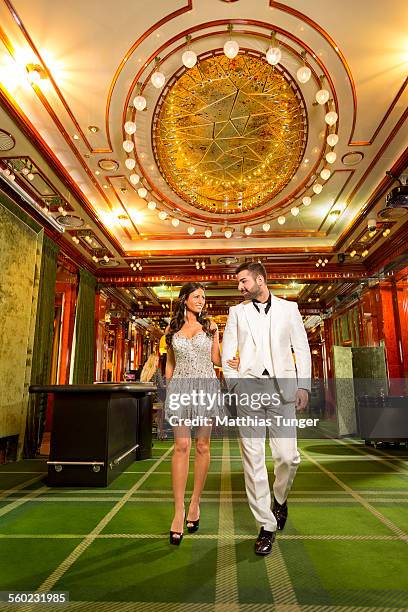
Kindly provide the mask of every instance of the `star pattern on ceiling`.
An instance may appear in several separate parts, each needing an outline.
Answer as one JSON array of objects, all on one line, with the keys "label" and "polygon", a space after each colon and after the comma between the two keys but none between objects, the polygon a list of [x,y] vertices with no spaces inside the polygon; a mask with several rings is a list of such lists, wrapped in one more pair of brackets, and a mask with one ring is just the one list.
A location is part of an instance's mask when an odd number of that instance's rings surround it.
[{"label": "star pattern on ceiling", "polygon": [[196,208],[222,213],[237,213],[259,207],[283,190],[296,171],[303,155],[307,137],[307,123],[304,103],[297,86],[288,75],[267,63],[263,58],[247,54],[241,54],[231,61],[223,55],[215,55],[199,62],[194,68],[184,72],[170,87],[159,103],[155,117],[153,135],[156,160],[169,186],[181,197]]}]

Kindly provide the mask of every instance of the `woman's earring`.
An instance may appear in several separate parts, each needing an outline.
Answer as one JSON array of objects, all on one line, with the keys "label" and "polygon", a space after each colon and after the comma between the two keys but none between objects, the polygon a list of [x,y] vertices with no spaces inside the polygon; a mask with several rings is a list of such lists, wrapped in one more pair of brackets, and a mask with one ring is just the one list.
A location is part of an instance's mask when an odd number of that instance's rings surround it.
[{"label": "woman's earring", "polygon": [[187,310],[185,305],[184,310],[184,319],[186,316],[186,312]]}]

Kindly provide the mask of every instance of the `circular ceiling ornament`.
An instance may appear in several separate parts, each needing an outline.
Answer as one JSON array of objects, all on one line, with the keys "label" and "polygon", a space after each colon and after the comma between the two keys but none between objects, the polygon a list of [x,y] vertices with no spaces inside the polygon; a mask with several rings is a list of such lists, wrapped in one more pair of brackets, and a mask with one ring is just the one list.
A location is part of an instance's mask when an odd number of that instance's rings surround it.
[{"label": "circular ceiling ornament", "polygon": [[402,218],[408,214],[408,210],[404,208],[384,208],[377,213],[377,217],[383,221],[393,221]]},{"label": "circular ceiling ornament", "polygon": [[110,159],[102,159],[98,161],[98,167],[105,171],[110,172],[118,170],[119,166],[119,164],[116,160]]},{"label": "circular ceiling ornament", "polygon": [[281,67],[272,67],[262,57],[241,54],[229,61],[222,52],[201,61],[198,65],[182,73],[169,87],[159,101],[154,117],[153,142],[155,158],[163,176],[173,191],[195,208],[221,214],[241,212],[258,208],[282,191],[295,173],[303,156],[307,139],[307,122],[305,106],[297,84]]},{"label": "circular ceiling ornament", "polygon": [[102,258],[102,259],[99,260],[98,264],[99,266],[108,267],[116,267],[120,265],[118,261],[116,260],[110,259],[107,261]]},{"label": "circular ceiling ornament", "polygon": [[362,161],[364,157],[364,153],[360,151],[353,151],[355,152],[350,152],[343,155],[341,159],[342,163],[347,166],[353,166],[358,164]]},{"label": "circular ceiling ornament", "polygon": [[224,256],[217,259],[217,263],[224,265],[234,265],[238,263],[238,258],[234,256]]},{"label": "circular ceiling ornament", "polygon": [[72,228],[78,228],[84,225],[84,220],[78,216],[72,215],[66,214],[68,215],[61,215],[56,218],[57,222],[62,226]]},{"label": "circular ceiling ornament", "polygon": [[14,148],[15,144],[15,140],[13,136],[9,133],[1,129],[0,130],[0,151],[8,151]]}]

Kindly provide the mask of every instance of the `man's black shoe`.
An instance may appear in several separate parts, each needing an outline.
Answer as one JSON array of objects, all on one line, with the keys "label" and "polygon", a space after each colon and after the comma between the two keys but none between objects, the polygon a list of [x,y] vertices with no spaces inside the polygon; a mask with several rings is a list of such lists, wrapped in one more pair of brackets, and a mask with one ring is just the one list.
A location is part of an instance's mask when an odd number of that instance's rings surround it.
[{"label": "man's black shoe", "polygon": [[262,526],[261,528],[258,537],[255,543],[255,554],[265,556],[271,553],[272,545],[275,539],[275,532],[265,530]]},{"label": "man's black shoe", "polygon": [[283,504],[279,504],[275,497],[274,499],[273,507],[272,511],[276,519],[277,523],[277,530],[281,531],[284,529],[288,514],[288,509],[286,500]]}]

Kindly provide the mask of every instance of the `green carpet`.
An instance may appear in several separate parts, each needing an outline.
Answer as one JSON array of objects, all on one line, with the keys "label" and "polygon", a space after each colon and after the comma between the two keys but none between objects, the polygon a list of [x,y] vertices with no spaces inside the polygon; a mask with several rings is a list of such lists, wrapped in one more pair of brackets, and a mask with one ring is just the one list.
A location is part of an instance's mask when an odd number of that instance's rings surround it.
[{"label": "green carpet", "polygon": [[[289,500],[289,518],[284,532],[278,535],[271,555],[265,558],[255,556],[253,550],[257,530],[246,500],[237,440],[213,439],[212,461],[201,505],[201,529],[194,535],[186,534],[180,547],[169,546],[168,531],[172,516],[171,471],[171,441],[155,442],[151,459],[134,463],[106,489],[44,487],[45,461],[32,460],[0,466],[0,590],[34,590],[69,591],[71,603],[64,606],[36,604],[32,609],[37,612],[59,610],[114,612],[249,612],[280,610],[312,612],[360,610],[408,610],[407,546],[408,542],[408,456],[406,450],[390,448],[383,452],[356,442],[314,438],[299,440],[302,459]],[[193,484],[191,469],[185,498],[187,503]],[[273,465],[267,448],[270,481],[273,482]],[[0,603],[0,610],[17,610],[16,606]]]}]

